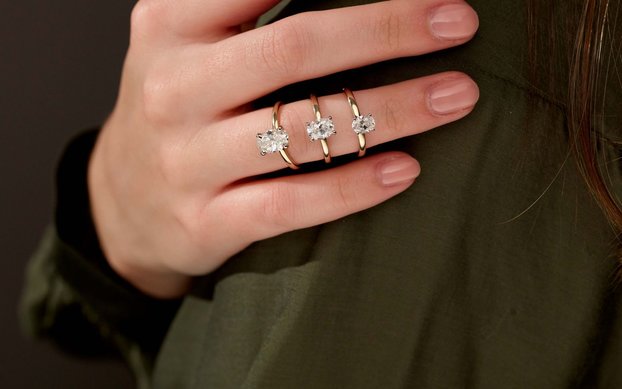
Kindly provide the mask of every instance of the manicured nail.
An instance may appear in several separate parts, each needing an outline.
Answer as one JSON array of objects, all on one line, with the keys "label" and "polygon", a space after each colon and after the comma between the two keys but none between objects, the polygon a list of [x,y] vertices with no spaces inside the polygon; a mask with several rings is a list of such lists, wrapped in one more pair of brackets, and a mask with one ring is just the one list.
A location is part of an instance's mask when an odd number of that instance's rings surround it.
[{"label": "manicured nail", "polygon": [[383,186],[393,186],[411,182],[420,174],[420,167],[416,160],[406,156],[401,156],[399,157],[392,157],[383,161],[378,164],[378,177]]},{"label": "manicured nail", "polygon": [[429,106],[432,112],[442,115],[454,113],[474,106],[479,98],[479,90],[475,82],[468,78],[465,77],[457,79],[443,81],[433,86],[429,92]]},{"label": "manicured nail", "polygon": [[439,38],[452,40],[457,39],[464,39],[473,36],[477,30],[479,23],[478,17],[476,13],[471,7],[466,4],[447,4],[439,7],[433,10],[430,15],[430,28],[433,34]]}]

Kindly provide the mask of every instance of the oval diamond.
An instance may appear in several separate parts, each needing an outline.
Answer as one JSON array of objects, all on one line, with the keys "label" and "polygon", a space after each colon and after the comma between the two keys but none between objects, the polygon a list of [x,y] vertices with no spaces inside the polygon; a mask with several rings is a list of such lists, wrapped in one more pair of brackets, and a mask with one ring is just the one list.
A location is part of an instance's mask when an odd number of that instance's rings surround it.
[{"label": "oval diamond", "polygon": [[258,148],[261,154],[264,155],[270,153],[272,153],[286,149],[288,146],[288,133],[281,128],[276,129],[270,129],[263,133],[258,133],[256,139]]},{"label": "oval diamond", "polygon": [[332,135],[336,133],[333,122],[331,118],[323,118],[318,121],[308,123],[306,128],[309,136],[312,141],[323,139],[326,139]]},{"label": "oval diamond", "polygon": [[352,123],[352,127],[355,133],[359,134],[363,134],[368,133],[375,130],[375,119],[369,114],[365,116],[355,116],[355,117]]}]

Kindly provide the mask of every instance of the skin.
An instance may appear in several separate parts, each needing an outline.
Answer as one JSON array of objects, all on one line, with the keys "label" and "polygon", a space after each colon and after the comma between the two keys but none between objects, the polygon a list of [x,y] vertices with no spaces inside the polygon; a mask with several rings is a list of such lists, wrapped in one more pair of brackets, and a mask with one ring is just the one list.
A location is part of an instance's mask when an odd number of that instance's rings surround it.
[{"label": "skin", "polygon": [[[264,27],[249,30],[245,27],[279,1],[273,0],[230,0],[225,3],[218,0],[140,0],[132,11],[130,44],[124,67],[117,104],[103,127],[90,162],[88,182],[94,220],[103,249],[112,268],[143,292],[158,298],[174,298],[186,294],[194,276],[206,275],[253,242],[291,231],[332,221],[379,204],[409,188],[421,171],[417,160],[402,152],[390,152],[362,158],[347,165],[312,173],[304,173],[262,180],[256,176],[287,167],[278,154],[259,156],[254,135],[270,127],[271,108],[250,111],[250,102],[285,85],[385,60],[428,53],[468,42],[478,29],[477,14],[465,3],[458,0],[393,0],[373,4],[295,15]],[[477,85],[463,73],[443,73],[354,93],[363,113],[373,112],[378,130],[367,135],[368,147],[432,129],[464,117],[471,111],[479,96]],[[298,164],[324,159],[318,142],[309,142],[304,124],[314,119],[308,99],[283,105],[280,122],[290,135],[289,153]],[[343,94],[319,97],[322,113],[333,117],[338,134],[328,139],[333,157],[357,151],[356,135],[350,130],[352,116]]]}]

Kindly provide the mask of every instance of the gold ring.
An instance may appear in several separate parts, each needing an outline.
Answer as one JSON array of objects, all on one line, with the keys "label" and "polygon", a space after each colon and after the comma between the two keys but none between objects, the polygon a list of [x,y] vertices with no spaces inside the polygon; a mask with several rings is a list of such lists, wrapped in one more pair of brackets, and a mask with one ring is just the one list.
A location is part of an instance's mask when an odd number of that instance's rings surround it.
[{"label": "gold ring", "polygon": [[314,115],[316,120],[315,121],[306,123],[306,127],[307,133],[311,141],[320,140],[323,152],[325,163],[331,163],[331,157],[327,140],[332,135],[336,134],[332,117],[322,118],[318,100],[314,94],[310,94],[310,98],[313,108]]},{"label": "gold ring", "polygon": [[361,157],[365,155],[366,147],[366,139],[365,134],[375,130],[375,120],[371,114],[361,115],[357,102],[351,90],[345,87],[343,90],[346,96],[353,115],[352,127],[353,131],[357,134],[359,146],[358,156]]},{"label": "gold ring", "polygon": [[257,146],[262,156],[278,151],[288,167],[294,170],[299,169],[298,165],[293,161],[286,151],[289,145],[289,137],[286,131],[279,125],[279,113],[281,105],[281,102],[277,102],[273,107],[272,114],[272,128],[263,133],[257,133],[256,138]]}]

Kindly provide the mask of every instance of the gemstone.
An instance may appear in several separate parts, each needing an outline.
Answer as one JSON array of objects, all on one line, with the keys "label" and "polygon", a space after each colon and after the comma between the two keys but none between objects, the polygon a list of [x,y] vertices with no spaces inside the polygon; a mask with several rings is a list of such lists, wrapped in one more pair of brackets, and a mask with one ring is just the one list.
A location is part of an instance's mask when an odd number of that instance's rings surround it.
[{"label": "gemstone", "polygon": [[276,129],[270,129],[263,133],[258,133],[256,137],[257,139],[257,145],[261,154],[264,155],[270,153],[272,153],[286,149],[288,146],[288,133],[281,128]]},{"label": "gemstone", "polygon": [[360,134],[364,134],[375,130],[375,121],[371,114],[364,116],[355,116],[355,117],[352,123],[352,127],[355,133]]},{"label": "gemstone", "polygon": [[309,136],[312,141],[323,139],[326,139],[332,135],[336,134],[332,118],[321,118],[320,120],[307,123],[307,132]]}]

